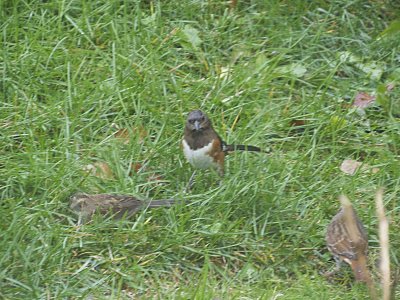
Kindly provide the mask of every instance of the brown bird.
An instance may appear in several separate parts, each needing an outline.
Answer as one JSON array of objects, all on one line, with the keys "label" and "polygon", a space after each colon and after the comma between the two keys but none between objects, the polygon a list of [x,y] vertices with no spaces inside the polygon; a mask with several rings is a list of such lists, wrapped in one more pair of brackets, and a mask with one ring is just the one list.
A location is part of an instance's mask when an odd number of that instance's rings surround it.
[{"label": "brown bird", "polygon": [[342,206],[340,210],[333,218],[327,229],[326,236],[327,248],[333,255],[337,263],[337,266],[335,270],[327,275],[331,275],[339,270],[342,261],[344,261],[350,265],[354,273],[356,280],[368,283],[373,283],[367,265],[368,239],[366,231],[363,226],[350,202],[345,196],[341,196],[340,199]]},{"label": "brown bird", "polygon": [[90,220],[96,212],[97,212],[103,215],[111,215],[117,219],[124,216],[129,217],[136,213],[139,210],[145,208],[164,207],[162,206],[171,207],[175,200],[159,200],[143,201],[129,195],[107,194],[94,194],[76,193],[70,197],[70,208],[76,212],[79,216],[80,222],[82,219],[85,223]]},{"label": "brown bird", "polygon": [[[246,151],[263,152],[259,147],[243,145],[227,145],[220,137],[214,129],[210,120],[205,113],[200,110],[193,110],[188,115],[184,131],[184,136],[182,142],[184,155],[189,163],[194,167],[198,169],[204,169],[211,168],[216,169],[222,177],[224,174],[224,163],[225,157],[229,152],[239,150]],[[189,182],[189,186],[191,186],[195,173],[194,171]]]}]

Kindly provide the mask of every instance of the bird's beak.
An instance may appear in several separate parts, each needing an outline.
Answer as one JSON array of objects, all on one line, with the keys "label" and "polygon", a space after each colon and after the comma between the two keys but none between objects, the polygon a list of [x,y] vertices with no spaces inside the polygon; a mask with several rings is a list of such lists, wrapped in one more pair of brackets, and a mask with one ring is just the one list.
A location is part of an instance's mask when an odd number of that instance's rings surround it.
[{"label": "bird's beak", "polygon": [[196,131],[199,131],[201,128],[200,122],[196,120],[194,123],[194,127]]}]

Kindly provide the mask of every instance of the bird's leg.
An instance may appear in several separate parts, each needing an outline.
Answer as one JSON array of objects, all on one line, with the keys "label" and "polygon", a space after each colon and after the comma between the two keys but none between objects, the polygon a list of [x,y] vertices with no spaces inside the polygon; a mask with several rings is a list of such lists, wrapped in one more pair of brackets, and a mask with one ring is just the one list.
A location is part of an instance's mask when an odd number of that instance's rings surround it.
[{"label": "bird's leg", "polygon": [[196,174],[196,170],[195,169],[191,176],[189,180],[188,184],[185,190],[185,192],[189,192],[191,190],[194,183],[194,179]]},{"label": "bird's leg", "polygon": [[79,214],[77,224],[79,228],[83,223],[82,216],[83,215]]},{"label": "bird's leg", "polygon": [[224,174],[224,168],[223,164],[222,166],[220,165],[217,169],[218,174],[219,176],[218,185],[221,186],[222,186],[223,182]]},{"label": "bird's leg", "polygon": [[335,256],[334,257],[336,264],[336,268],[335,266],[334,270],[325,272],[323,275],[324,276],[329,278],[330,277],[331,277],[338,272],[342,264],[342,260],[339,257]]},{"label": "bird's leg", "polygon": [[338,272],[341,267],[342,263],[342,260],[338,257],[334,256],[334,258],[336,262],[336,266],[334,270],[336,272]]}]

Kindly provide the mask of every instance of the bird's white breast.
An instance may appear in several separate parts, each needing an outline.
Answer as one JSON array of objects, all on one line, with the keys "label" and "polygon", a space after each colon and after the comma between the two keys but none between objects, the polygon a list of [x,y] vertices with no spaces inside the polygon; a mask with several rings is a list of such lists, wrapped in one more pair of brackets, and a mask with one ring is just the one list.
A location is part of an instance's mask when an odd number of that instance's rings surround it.
[{"label": "bird's white breast", "polygon": [[208,154],[211,151],[212,147],[212,142],[202,148],[194,150],[190,148],[190,147],[185,140],[182,141],[183,147],[183,151],[186,158],[191,165],[197,168],[204,169],[212,167],[217,167],[217,165],[214,161],[212,157]]}]

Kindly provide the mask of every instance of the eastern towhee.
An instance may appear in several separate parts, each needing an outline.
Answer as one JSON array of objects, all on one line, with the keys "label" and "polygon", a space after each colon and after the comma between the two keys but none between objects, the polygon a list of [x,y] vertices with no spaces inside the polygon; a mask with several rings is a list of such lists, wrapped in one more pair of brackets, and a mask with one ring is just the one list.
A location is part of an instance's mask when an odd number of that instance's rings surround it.
[{"label": "eastern towhee", "polygon": [[333,218],[327,229],[326,236],[327,248],[333,255],[337,263],[337,267],[334,271],[327,274],[329,276],[336,272],[340,267],[342,261],[344,261],[350,265],[354,273],[356,280],[369,283],[371,282],[371,277],[367,265],[368,237],[363,225],[350,202],[345,196],[341,196],[342,207],[338,213]]},{"label": "eastern towhee", "polygon": [[[188,114],[184,132],[184,137],[182,142],[184,155],[190,164],[194,167],[200,169],[204,169],[211,168],[216,169],[222,177],[224,174],[224,163],[225,155],[232,151],[239,150],[247,151],[262,152],[260,148],[248,145],[227,145],[214,130],[211,122],[207,115],[200,110],[193,110]],[[190,187],[195,173],[193,173],[189,182]]]},{"label": "eastern towhee", "polygon": [[129,195],[107,194],[96,194],[76,193],[70,197],[70,208],[76,212],[79,216],[79,223],[89,221],[96,212],[103,215],[110,215],[117,219],[123,216],[129,217],[136,213],[139,209],[161,207],[165,206],[169,207],[174,204],[174,200],[151,200],[143,201]]}]

